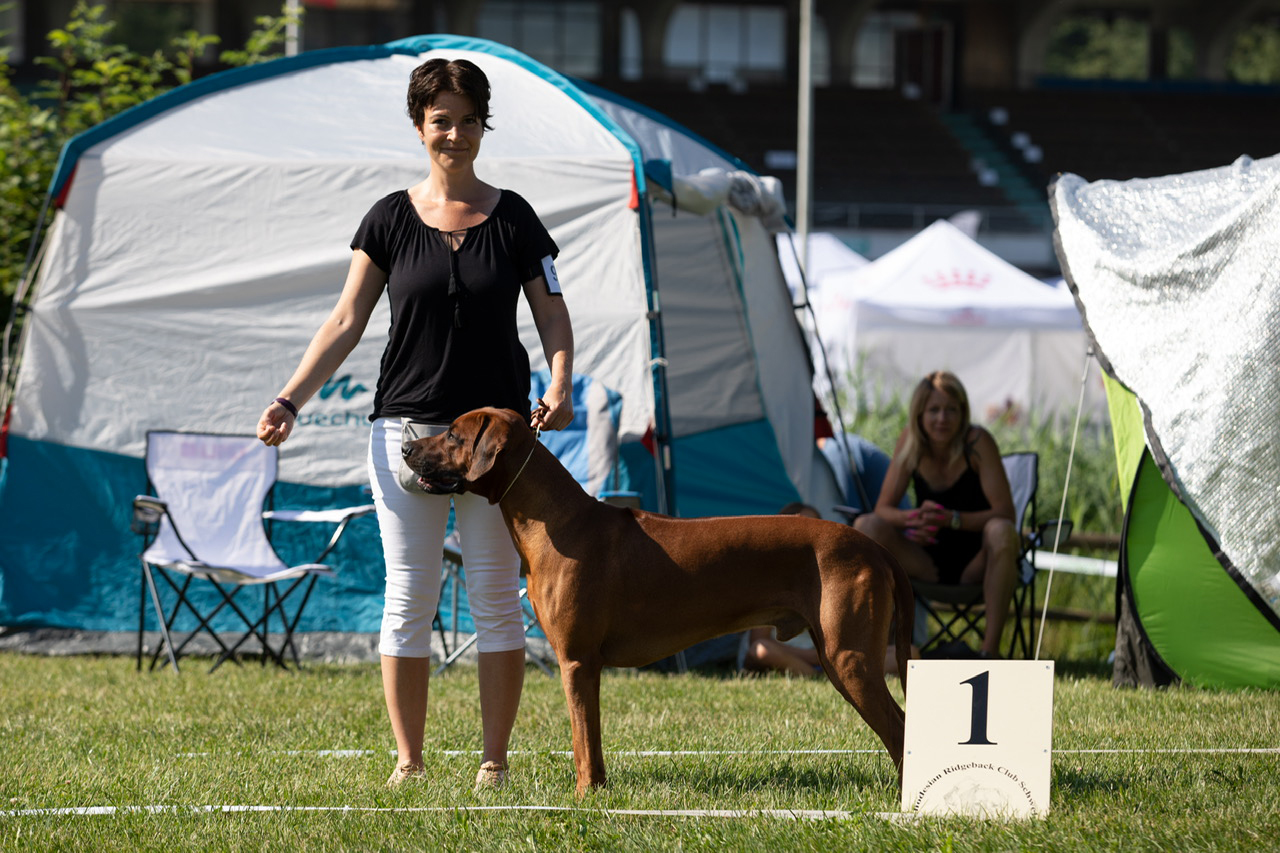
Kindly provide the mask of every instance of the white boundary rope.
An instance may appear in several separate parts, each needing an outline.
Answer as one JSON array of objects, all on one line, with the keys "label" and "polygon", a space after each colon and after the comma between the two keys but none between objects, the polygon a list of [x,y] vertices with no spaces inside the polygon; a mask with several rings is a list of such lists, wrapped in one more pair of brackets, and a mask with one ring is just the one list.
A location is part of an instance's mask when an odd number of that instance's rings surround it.
[{"label": "white boundary rope", "polygon": [[560,806],[515,805],[505,806],[387,807],[247,805],[151,805],[147,806],[101,806],[14,810],[0,813],[1,818],[36,817],[108,816],[135,814],[210,814],[291,812],[388,813],[455,813],[513,811],[563,812],[608,817],[632,816],[714,818],[768,818],[790,820],[846,820],[869,817],[901,822],[917,820],[918,815],[911,813],[883,812],[858,812],[831,810],[767,809],[729,810],[595,809]]},{"label": "white boundary rope", "polygon": [[[858,812],[833,810],[779,809],[710,809],[698,810],[630,809],[596,809],[560,806],[514,805],[491,806],[386,807],[255,805],[139,805],[135,806],[90,806],[0,811],[0,818],[100,816],[139,814],[279,813],[298,812],[329,813],[427,813],[519,811],[562,812],[609,817],[663,817],[807,820],[847,820],[872,817],[892,822],[910,822],[919,819],[919,814],[903,812]],[[1055,754],[1093,755],[1280,755],[1279,747],[1121,748],[1054,749]],[[612,752],[616,756],[646,757],[752,755],[839,755],[881,753],[876,749],[815,749],[763,751],[737,750],[653,750]],[[395,753],[376,750],[289,750],[271,752],[280,755],[314,755],[328,757],[369,757]],[[440,753],[451,757],[480,755],[480,751],[452,750]],[[513,751],[512,754],[572,755],[567,751],[541,753]],[[178,757],[207,757],[215,753],[183,753]]]},{"label": "white boundary rope", "polygon": [[[873,754],[886,754],[883,748],[862,749],[727,750],[621,750],[607,752],[609,756],[651,758],[674,757],[700,757],[792,755],[829,756]],[[1268,747],[1204,747],[1052,749],[1053,754],[1280,754],[1280,746]],[[384,756],[395,756],[395,750],[285,750],[281,751],[268,751],[270,755],[352,758]],[[533,751],[510,750],[510,755],[572,757],[571,750]],[[481,750],[443,750],[434,754],[446,757],[475,757],[482,754]],[[196,753],[178,753],[177,758],[213,757],[245,754],[200,752]]]}]

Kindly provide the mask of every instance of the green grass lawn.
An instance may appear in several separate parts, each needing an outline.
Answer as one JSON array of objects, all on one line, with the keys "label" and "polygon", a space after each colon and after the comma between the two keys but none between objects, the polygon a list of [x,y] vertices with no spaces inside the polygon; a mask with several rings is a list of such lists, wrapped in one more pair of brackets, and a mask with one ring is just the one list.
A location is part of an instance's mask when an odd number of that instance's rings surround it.
[{"label": "green grass lawn", "polygon": [[[895,772],[875,736],[825,681],[693,674],[673,676],[619,670],[606,673],[603,696],[608,789],[576,800],[567,716],[559,683],[531,669],[514,738],[510,786],[480,798],[471,793],[479,743],[475,670],[456,667],[432,683],[427,781],[388,791],[383,783],[394,761],[375,665],[311,665],[294,674],[249,665],[205,674],[195,660],[181,673],[136,674],[129,659],[106,657],[52,658],[0,653],[0,850],[127,849],[770,850],[1275,850],[1280,836],[1280,753],[1185,751],[1280,747],[1280,694],[1260,691],[1115,690],[1101,666],[1059,664],[1056,686],[1051,812],[1042,822],[924,819],[898,824],[879,815],[899,810]],[[796,820],[773,816],[695,817],[617,812],[686,809],[840,811],[840,819]],[[115,814],[69,815],[41,811],[102,806],[120,808]],[[206,806],[268,807],[261,811],[201,811]],[[646,755],[646,751],[689,751],[683,755]]]}]

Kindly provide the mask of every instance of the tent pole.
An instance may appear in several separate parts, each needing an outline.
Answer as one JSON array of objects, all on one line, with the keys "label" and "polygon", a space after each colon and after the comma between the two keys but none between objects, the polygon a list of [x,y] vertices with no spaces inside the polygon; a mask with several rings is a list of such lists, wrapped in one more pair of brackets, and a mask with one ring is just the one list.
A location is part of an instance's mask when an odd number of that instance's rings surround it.
[{"label": "tent pole", "polygon": [[300,33],[299,23],[301,11],[300,6],[300,0],[286,0],[285,5],[286,24],[285,31],[285,56],[295,56],[299,53]]},{"label": "tent pole", "polygon": [[653,434],[658,512],[665,515],[678,515],[673,452],[674,437],[672,431],[667,384],[665,346],[657,269],[656,248],[654,242],[651,205],[647,193],[640,193],[638,209],[640,220],[642,262],[646,279],[646,288],[650,334],[650,368],[654,397],[654,427]]},{"label": "tent pole", "polygon": [[812,181],[813,132],[812,35],[813,0],[800,0],[799,67],[799,79],[797,129],[797,151],[796,230],[800,241],[799,264],[802,273],[807,270],[809,255],[809,242]]}]

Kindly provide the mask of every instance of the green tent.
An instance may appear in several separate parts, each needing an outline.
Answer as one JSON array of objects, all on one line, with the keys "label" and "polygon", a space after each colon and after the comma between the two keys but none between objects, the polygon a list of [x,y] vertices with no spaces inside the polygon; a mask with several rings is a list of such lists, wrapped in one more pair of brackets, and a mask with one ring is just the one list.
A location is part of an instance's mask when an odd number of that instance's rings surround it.
[{"label": "green tent", "polygon": [[1115,680],[1118,685],[1160,686],[1180,679],[1201,686],[1280,686],[1280,633],[1220,563],[1205,533],[1163,478],[1146,445],[1140,408],[1134,394],[1108,376],[1106,382],[1125,517],[1117,585],[1117,613],[1118,619]]},{"label": "green tent", "polygon": [[1169,177],[1088,183],[1074,175],[1062,175],[1050,189],[1056,251],[1105,374],[1125,514],[1117,589],[1116,684],[1156,686],[1180,681],[1206,687],[1280,686],[1280,296],[1280,155],[1257,161],[1244,157],[1227,167]]}]

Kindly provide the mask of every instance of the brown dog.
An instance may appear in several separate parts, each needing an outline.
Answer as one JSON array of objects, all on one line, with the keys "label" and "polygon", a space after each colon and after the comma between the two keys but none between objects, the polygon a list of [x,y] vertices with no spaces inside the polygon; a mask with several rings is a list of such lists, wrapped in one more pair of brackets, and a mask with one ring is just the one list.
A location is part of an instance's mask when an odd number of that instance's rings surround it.
[{"label": "brown dog", "polygon": [[823,667],[832,682],[882,740],[901,773],[905,715],[884,684],[884,661],[891,621],[897,611],[897,670],[905,685],[914,607],[909,579],[888,552],[852,528],[835,523],[791,516],[680,519],[607,505],[586,494],[550,451],[537,442],[524,417],[510,410],[480,409],[459,417],[444,434],[406,444],[403,456],[425,490],[434,493],[472,492],[499,503],[528,573],[528,591],[538,619],[558,658],[571,721],[578,793],[606,783],[598,705],[601,668],[646,665],[706,639],[756,626],[773,625],[783,640],[809,629]]}]

